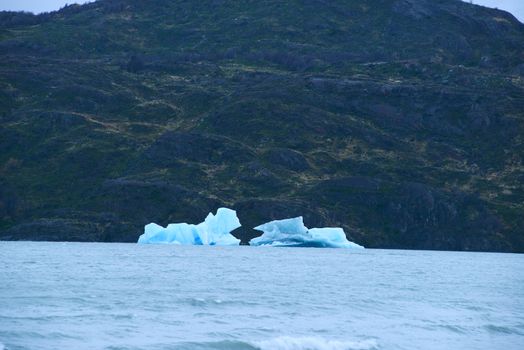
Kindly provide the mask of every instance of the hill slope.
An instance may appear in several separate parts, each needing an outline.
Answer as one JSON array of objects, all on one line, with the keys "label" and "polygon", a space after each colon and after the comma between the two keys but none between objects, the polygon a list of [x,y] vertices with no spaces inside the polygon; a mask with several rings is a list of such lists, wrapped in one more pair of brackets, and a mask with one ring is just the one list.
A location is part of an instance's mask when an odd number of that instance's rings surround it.
[{"label": "hill slope", "polygon": [[312,0],[278,1],[103,0],[81,6],[75,5],[41,16],[6,12],[0,14],[0,237],[4,239],[135,241],[147,222],[197,221],[220,205],[237,209],[244,228],[234,233],[245,241],[258,234],[248,228],[273,219],[304,214],[306,226],[341,225],[353,241],[371,247],[507,251],[524,251],[524,25],[507,13],[451,0]]}]

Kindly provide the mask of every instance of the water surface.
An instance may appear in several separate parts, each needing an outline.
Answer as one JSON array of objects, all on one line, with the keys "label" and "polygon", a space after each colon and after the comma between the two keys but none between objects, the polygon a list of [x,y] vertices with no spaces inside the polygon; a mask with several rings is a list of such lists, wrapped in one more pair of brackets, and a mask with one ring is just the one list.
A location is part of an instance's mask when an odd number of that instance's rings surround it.
[{"label": "water surface", "polygon": [[0,349],[112,349],[263,349],[337,349],[524,349],[524,255],[446,252],[326,249],[251,247],[188,247],[161,245],[0,242]]}]

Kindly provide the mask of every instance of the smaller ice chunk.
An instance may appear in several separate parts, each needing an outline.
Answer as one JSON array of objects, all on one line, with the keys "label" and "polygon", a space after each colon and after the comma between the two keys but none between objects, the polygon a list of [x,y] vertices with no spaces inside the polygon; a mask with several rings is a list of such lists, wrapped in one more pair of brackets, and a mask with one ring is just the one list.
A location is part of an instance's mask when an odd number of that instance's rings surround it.
[{"label": "smaller ice chunk", "polygon": [[347,239],[344,230],[341,228],[334,228],[327,227],[323,228],[313,228],[309,229],[309,233],[314,241],[323,242],[327,246],[349,248],[357,248],[362,249],[364,247],[348,240]]},{"label": "smaller ice chunk", "polygon": [[250,241],[250,245],[259,246],[276,246],[299,247],[320,247],[343,248],[355,248],[362,249],[365,248],[353,242],[348,241],[342,228],[315,228],[309,229],[304,225],[302,216],[288,219],[272,221],[253,228],[263,232],[262,236],[255,238]]},{"label": "smaller ice chunk", "polygon": [[216,215],[209,213],[204,222],[197,225],[182,223],[169,224],[166,228],[154,223],[149,224],[145,226],[144,233],[138,239],[138,244],[168,244],[191,245],[239,245],[240,240],[234,237],[230,232],[241,226],[240,222],[235,211],[227,208],[218,208]]},{"label": "smaller ice chunk", "polygon": [[152,242],[160,239],[161,234],[164,229],[165,228],[155,223],[151,223],[147,225],[146,225],[144,229],[144,234],[142,234],[139,238],[138,243],[143,243]]},{"label": "smaller ice chunk", "polygon": [[256,246],[265,245],[300,245],[304,240],[308,233],[308,229],[304,226],[302,217],[272,221],[258,226],[253,229],[262,231],[263,235],[253,239],[249,243]]}]

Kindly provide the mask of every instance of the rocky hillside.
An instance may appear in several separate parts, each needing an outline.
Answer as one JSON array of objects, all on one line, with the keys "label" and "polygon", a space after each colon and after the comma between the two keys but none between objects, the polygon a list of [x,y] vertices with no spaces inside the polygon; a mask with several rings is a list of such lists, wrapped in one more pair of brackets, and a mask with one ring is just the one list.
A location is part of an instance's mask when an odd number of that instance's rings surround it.
[{"label": "rocky hillside", "polygon": [[145,223],[197,222],[220,205],[237,209],[244,227],[233,233],[245,241],[258,234],[249,228],[272,219],[303,215],[307,226],[342,226],[352,240],[370,247],[524,252],[524,26],[508,13],[453,0],[141,0],[101,0],[89,4],[68,6],[57,12],[40,15],[0,12],[0,238],[18,240],[135,241]]}]

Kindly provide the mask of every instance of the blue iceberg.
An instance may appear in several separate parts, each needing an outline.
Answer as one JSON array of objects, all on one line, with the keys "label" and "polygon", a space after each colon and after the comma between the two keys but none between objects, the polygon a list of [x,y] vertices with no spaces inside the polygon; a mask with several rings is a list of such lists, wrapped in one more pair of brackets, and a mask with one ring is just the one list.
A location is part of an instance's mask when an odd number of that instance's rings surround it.
[{"label": "blue iceberg", "polygon": [[341,248],[352,248],[363,249],[364,247],[352,242],[348,241],[342,228],[315,228],[309,229],[304,225],[302,216],[294,218],[272,221],[253,228],[256,230],[263,231],[263,235],[259,237],[252,239],[249,243],[254,246],[274,246],[297,247],[318,247]]},{"label": "blue iceberg", "polygon": [[167,244],[190,245],[239,245],[240,240],[234,237],[230,232],[241,226],[240,222],[235,211],[227,208],[218,208],[216,215],[209,213],[204,222],[197,225],[184,223],[170,224],[165,228],[152,222],[145,226],[144,233],[138,239],[138,244]]}]

